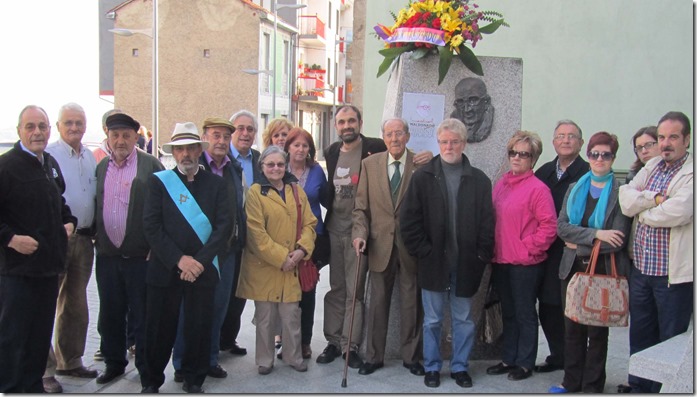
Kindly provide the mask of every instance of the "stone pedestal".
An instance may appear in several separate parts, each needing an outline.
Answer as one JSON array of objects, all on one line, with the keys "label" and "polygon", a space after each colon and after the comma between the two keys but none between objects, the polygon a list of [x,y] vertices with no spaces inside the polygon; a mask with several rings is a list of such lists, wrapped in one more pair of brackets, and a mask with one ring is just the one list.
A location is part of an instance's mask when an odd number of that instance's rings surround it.
[{"label": "stone pedestal", "polygon": [[[403,103],[404,93],[414,93],[443,95],[445,106],[442,117],[435,115],[438,120],[449,118],[454,109],[455,93],[454,88],[461,79],[468,77],[480,78],[485,84],[495,111],[491,132],[488,137],[480,142],[467,143],[465,152],[473,166],[482,170],[494,183],[508,168],[506,145],[511,136],[521,128],[522,100],[522,60],[517,58],[480,57],[485,76],[476,76],[463,66],[459,59],[454,59],[447,76],[441,85],[437,84],[438,57],[430,56],[423,59],[413,60],[407,55],[401,57],[397,66],[393,71],[387,87],[383,119],[391,117],[402,117],[410,121],[411,115],[403,113]],[[500,359],[501,343],[487,344],[480,342],[482,311],[491,273],[491,266],[487,265],[479,290],[473,298],[473,315],[478,331],[471,359]],[[386,358],[401,358],[399,348],[399,292],[396,288],[392,296],[386,353]],[[441,349],[444,359],[448,359],[451,353],[450,336],[450,319],[449,310],[446,311],[442,335]],[[436,141],[435,128],[431,133]],[[370,304],[368,296],[365,303]]]}]

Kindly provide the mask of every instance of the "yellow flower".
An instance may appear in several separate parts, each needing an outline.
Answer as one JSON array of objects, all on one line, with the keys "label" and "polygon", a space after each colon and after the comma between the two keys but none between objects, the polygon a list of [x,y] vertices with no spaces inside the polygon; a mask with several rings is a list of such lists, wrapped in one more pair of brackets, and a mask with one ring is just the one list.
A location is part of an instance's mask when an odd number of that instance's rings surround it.
[{"label": "yellow flower", "polygon": [[462,37],[463,36],[459,34],[452,36],[452,37],[449,44],[452,49],[459,47],[464,41],[464,38]]},{"label": "yellow flower", "polygon": [[448,32],[453,32],[457,30],[461,26],[461,22],[458,18],[454,18],[449,14],[445,14],[441,16],[441,29]]}]

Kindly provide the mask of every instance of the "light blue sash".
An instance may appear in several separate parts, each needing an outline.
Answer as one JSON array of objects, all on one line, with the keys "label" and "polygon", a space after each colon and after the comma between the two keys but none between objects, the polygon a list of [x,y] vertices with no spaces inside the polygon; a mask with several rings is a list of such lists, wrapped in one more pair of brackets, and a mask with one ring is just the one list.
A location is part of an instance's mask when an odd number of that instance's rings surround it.
[{"label": "light blue sash", "polygon": [[[165,170],[154,173],[163,183],[170,196],[179,209],[181,213],[197,235],[202,244],[206,243],[212,232],[212,226],[209,220],[200,207],[191,193],[181,180],[176,174],[174,170]],[[213,260],[213,264],[218,272],[220,278],[220,273],[217,255]]]}]

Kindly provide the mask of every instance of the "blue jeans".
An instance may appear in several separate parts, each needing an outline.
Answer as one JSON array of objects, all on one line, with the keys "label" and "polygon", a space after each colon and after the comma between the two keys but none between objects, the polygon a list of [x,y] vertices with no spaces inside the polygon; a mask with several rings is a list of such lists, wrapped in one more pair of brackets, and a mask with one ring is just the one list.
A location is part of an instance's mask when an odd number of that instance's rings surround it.
[{"label": "blue jeans", "polygon": [[423,347],[424,367],[426,372],[441,370],[443,361],[440,352],[441,331],[443,319],[445,302],[449,299],[451,314],[452,352],[450,363],[451,373],[468,371],[468,361],[474,343],[475,333],[475,324],[471,316],[471,298],[455,297],[455,274],[451,274],[451,285],[448,291],[442,292],[422,290],[422,300],[424,312],[423,333]]},{"label": "blue jeans", "polygon": [[[231,254],[224,260],[219,262],[220,272],[220,281],[215,288],[213,311],[210,367],[218,366],[221,327],[225,318],[230,300],[230,295],[233,288],[233,281],[236,264],[236,255]],[[184,345],[183,330],[184,320],[183,306],[181,306],[176,338],[172,358],[172,363],[175,370],[181,370],[181,363],[184,351]]]},{"label": "blue jeans", "polygon": [[[643,274],[632,265],[629,285],[630,335],[630,355],[655,345],[687,330],[693,311],[693,282],[668,285],[668,276],[648,276]],[[633,392],[650,393],[657,393],[661,387],[660,383],[629,375],[628,379]]]}]

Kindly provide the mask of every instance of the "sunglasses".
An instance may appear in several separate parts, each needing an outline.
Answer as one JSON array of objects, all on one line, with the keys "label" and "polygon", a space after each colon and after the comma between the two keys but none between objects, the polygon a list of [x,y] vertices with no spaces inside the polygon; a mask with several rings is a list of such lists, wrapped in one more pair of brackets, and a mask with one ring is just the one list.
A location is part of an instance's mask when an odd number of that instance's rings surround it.
[{"label": "sunglasses", "polygon": [[267,162],[269,163],[264,163],[265,166],[269,168],[274,168],[274,166],[278,168],[285,168],[286,164],[285,162],[280,162],[276,163],[272,162]]},{"label": "sunglasses", "polygon": [[517,156],[521,159],[528,159],[532,157],[531,153],[525,151],[521,151],[509,150],[508,153],[508,157],[510,158],[514,158]]},{"label": "sunglasses", "polygon": [[588,158],[595,161],[599,160],[606,161],[610,161],[610,160],[614,159],[615,155],[610,152],[606,152],[592,151],[587,153]]}]

